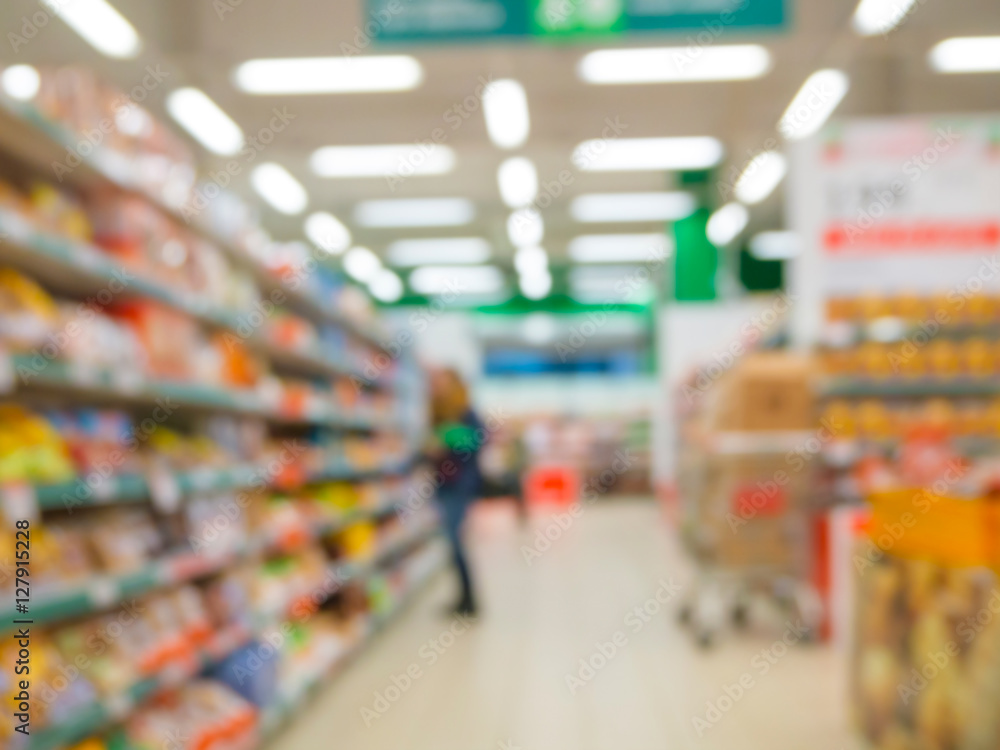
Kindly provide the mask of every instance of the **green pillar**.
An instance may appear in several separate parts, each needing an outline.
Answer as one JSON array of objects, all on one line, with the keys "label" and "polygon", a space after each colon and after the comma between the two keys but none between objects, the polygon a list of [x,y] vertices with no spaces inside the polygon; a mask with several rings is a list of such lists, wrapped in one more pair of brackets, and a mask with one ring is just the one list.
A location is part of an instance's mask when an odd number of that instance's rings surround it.
[{"label": "green pillar", "polygon": [[673,298],[677,301],[712,301],[716,299],[716,276],[719,261],[717,248],[707,239],[706,228],[711,211],[703,206],[689,216],[674,223],[675,252],[674,273],[674,293]]}]

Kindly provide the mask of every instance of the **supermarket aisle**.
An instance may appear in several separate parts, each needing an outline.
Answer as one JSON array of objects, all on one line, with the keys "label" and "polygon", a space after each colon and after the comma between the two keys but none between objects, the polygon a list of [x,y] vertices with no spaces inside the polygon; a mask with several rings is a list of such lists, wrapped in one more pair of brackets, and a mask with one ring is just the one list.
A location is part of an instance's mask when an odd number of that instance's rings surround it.
[{"label": "supermarket aisle", "polygon": [[[521,550],[547,522],[539,520],[531,531],[519,531],[511,520],[492,510],[477,517],[474,529],[477,569],[484,586],[485,618],[472,629],[452,636],[440,609],[451,593],[450,580],[444,580],[332,684],[274,744],[280,750],[310,750],[326,747],[348,750],[603,750],[664,748],[738,750],[746,748],[840,750],[851,747],[838,706],[844,705],[840,660],[826,648],[808,647],[791,651],[762,675],[754,656],[772,645],[781,631],[769,631],[727,640],[708,656],[693,650],[689,637],[676,626],[673,602],[643,620],[629,614],[656,596],[663,583],[682,583],[690,573],[652,503],[635,502],[591,508],[528,567]],[[706,717],[708,700],[715,703],[748,672],[755,685],[699,737],[692,717]],[[596,646],[613,640],[619,630],[627,640],[602,668]],[[581,675],[580,658],[592,660],[601,669]],[[577,678],[572,695],[566,679],[571,673]],[[375,693],[396,701],[377,704]],[[416,676],[406,686],[407,668]]]}]

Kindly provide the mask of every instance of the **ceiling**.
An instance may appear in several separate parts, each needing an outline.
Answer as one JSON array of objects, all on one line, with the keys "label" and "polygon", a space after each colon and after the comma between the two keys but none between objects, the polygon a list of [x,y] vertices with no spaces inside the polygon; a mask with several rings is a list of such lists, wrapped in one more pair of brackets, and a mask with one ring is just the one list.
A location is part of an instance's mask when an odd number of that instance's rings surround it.
[{"label": "ceiling", "polygon": [[[933,44],[948,36],[1000,34],[1000,4],[993,0],[922,0],[902,27],[887,37],[862,39],[849,29],[856,0],[793,0],[791,31],[781,34],[748,34],[727,30],[719,42],[755,41],[766,45],[775,57],[772,71],[763,78],[742,82],[590,86],[576,78],[576,63],[591,46],[530,44],[391,47],[415,55],[425,67],[425,80],[418,89],[405,93],[255,97],[239,93],[229,80],[234,66],[249,58],[340,55],[362,25],[362,0],[243,0],[221,18],[212,0],[112,0],[143,36],[145,47],[139,59],[124,61],[105,59],[58,21],[49,25],[15,55],[0,53],[0,62],[85,62],[128,89],[141,80],[146,65],[159,64],[170,73],[165,87],[155,92],[148,106],[163,118],[162,98],[172,88],[190,84],[202,88],[250,134],[267,124],[274,106],[286,108],[296,119],[267,149],[266,158],[283,164],[308,188],[311,210],[329,210],[350,226],[356,241],[381,253],[389,242],[400,237],[481,236],[492,241],[499,259],[511,256],[504,225],[510,211],[501,202],[496,181],[497,165],[514,153],[533,159],[543,184],[568,168],[575,176],[563,195],[543,212],[546,228],[545,248],[558,259],[573,236],[590,232],[654,232],[657,224],[579,225],[568,214],[569,198],[579,193],[656,190],[671,184],[670,176],[658,173],[580,173],[572,169],[570,156],[577,143],[599,136],[607,117],[626,124],[626,137],[712,135],[726,143],[730,164],[743,164],[746,150],[758,150],[774,133],[777,120],[808,74],[822,67],[839,67],[850,75],[852,86],[837,115],[997,111],[1000,107],[1000,75],[941,76],[929,71],[925,56]],[[425,140],[438,127],[446,128],[448,144],[456,150],[459,163],[450,175],[408,178],[393,193],[384,179],[325,180],[311,175],[307,158],[323,145],[403,143]],[[481,112],[476,112],[453,131],[444,114],[481,88],[481,80],[511,77],[523,82],[529,101],[532,133],[525,147],[513,152],[497,149],[488,139]],[[368,198],[465,196],[475,201],[478,213],[473,225],[444,229],[360,229],[350,221],[355,203]],[[278,240],[302,238],[302,217],[288,218],[263,205],[251,193],[244,171],[234,187],[261,208],[262,220]],[[0,28],[18,31],[24,17],[38,10],[37,0],[6,0],[0,10]],[[753,213],[752,228],[774,228],[782,225],[780,190]],[[641,37],[628,43],[638,46],[685,44],[685,33]],[[222,163],[202,150],[206,168]]]}]

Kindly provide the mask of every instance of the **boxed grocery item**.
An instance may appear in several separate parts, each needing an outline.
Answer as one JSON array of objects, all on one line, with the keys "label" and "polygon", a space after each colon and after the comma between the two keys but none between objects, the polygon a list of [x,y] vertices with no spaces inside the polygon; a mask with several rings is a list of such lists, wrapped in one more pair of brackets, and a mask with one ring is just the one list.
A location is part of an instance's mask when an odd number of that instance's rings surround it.
[{"label": "boxed grocery item", "polygon": [[810,357],[791,353],[767,352],[750,354],[720,380],[717,393],[710,407],[710,418],[713,429],[726,431],[795,430],[809,429],[815,426],[814,400],[812,387],[814,364]]}]

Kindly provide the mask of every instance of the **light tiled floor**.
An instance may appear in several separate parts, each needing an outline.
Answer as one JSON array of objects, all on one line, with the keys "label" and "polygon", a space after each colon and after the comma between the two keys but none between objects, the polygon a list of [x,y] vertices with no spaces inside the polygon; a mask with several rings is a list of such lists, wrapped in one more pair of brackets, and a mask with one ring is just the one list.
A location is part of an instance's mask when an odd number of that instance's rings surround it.
[{"label": "light tiled floor", "polygon": [[[521,549],[551,522],[537,518],[524,530],[501,508],[480,513],[469,531],[486,611],[478,624],[461,635],[432,663],[432,640],[443,637],[450,625],[441,608],[450,598],[453,582],[448,574],[323,692],[274,743],[278,750],[604,750],[801,750],[845,750],[852,747],[845,714],[844,659],[825,646],[799,646],[780,658],[765,675],[758,654],[781,636],[781,628],[725,637],[710,653],[699,652],[677,622],[674,602],[642,621],[627,615],[655,595],[661,581],[685,583],[692,572],[652,502],[621,502],[590,507],[529,567]],[[628,640],[587,683],[571,694],[566,679],[620,630]],[[419,676],[376,720],[364,711],[414,664]],[[728,709],[707,729],[698,730],[692,719],[706,716],[708,700],[718,704]],[[735,684],[746,674],[754,683],[730,708],[724,687]]]}]

